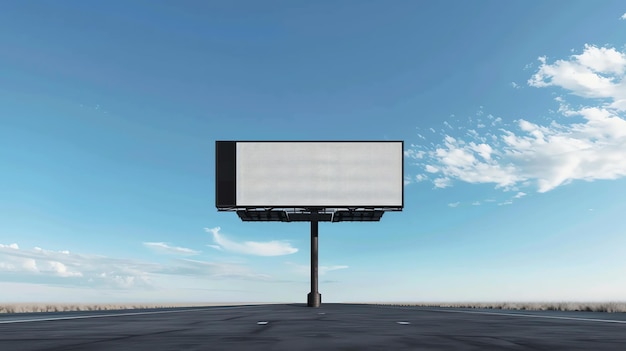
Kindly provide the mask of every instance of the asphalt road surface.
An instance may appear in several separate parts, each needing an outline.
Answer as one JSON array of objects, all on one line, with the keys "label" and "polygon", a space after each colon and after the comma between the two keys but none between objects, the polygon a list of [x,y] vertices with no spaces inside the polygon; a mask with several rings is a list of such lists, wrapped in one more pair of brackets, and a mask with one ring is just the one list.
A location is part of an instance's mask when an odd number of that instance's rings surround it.
[{"label": "asphalt road surface", "polygon": [[626,350],[626,313],[560,312],[540,312],[380,306],[351,304],[324,304],[319,309],[297,304],[234,306],[90,312],[42,313],[0,315],[0,350],[150,350],[442,350]]}]

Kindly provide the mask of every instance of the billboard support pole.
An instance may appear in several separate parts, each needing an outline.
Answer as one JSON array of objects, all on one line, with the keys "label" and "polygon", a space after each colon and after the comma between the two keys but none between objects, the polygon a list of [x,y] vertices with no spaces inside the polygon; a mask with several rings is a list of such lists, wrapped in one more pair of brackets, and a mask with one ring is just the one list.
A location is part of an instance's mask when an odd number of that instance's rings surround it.
[{"label": "billboard support pole", "polygon": [[310,267],[311,275],[310,280],[311,286],[311,290],[307,297],[307,307],[320,307],[321,301],[321,295],[318,290],[318,214],[317,210],[311,210],[311,249],[310,258],[311,262]]}]

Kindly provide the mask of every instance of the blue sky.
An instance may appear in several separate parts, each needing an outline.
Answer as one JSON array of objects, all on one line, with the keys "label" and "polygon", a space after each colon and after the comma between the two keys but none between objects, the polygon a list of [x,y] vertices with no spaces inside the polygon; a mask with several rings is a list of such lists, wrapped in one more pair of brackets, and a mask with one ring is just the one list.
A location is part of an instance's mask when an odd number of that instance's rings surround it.
[{"label": "blue sky", "polygon": [[0,5],[0,295],[2,302],[44,301],[73,302],[210,302],[239,301],[304,302],[309,291],[309,228],[307,223],[242,223],[235,214],[216,211],[214,200],[214,140],[405,140],[405,211],[386,214],[380,223],[320,223],[320,290],[324,301],[504,301],[623,300],[626,295],[626,223],[622,220],[626,207],[626,6],[620,1],[393,1],[177,1],[37,2],[11,0]]}]

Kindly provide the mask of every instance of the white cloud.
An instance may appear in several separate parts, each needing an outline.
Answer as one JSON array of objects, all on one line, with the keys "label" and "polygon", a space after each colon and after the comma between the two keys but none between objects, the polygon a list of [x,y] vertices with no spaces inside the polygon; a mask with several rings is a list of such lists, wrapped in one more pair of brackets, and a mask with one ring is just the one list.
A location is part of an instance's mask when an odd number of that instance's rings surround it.
[{"label": "white cloud", "polygon": [[448,203],[448,206],[454,208],[458,207],[460,204],[460,202],[455,202],[453,203]]},{"label": "white cloud", "polygon": [[487,144],[482,143],[478,145],[472,142],[470,142],[469,146],[473,151],[479,155],[485,160],[487,161],[491,159],[491,155],[493,151],[493,149]]},{"label": "white cloud", "polygon": [[480,206],[481,205],[480,201],[476,201],[471,204],[474,206]]},{"label": "white cloud", "polygon": [[613,48],[598,47],[590,45],[586,45],[582,54],[578,55],[574,55],[575,60],[581,65],[589,68],[594,72],[600,74],[623,74],[626,67],[626,55]]},{"label": "white cloud", "polygon": [[[318,271],[319,275],[324,275],[332,271],[340,270],[350,268],[346,265],[333,265],[329,266],[323,265],[318,266]],[[302,275],[306,275],[310,274],[310,265],[302,265],[291,262],[285,262],[286,265],[292,266],[295,272]]]},{"label": "white cloud", "polygon": [[430,165],[426,165],[425,168],[426,172],[432,173],[436,173],[440,171],[439,170],[437,167]]},{"label": "white cloud", "polygon": [[0,248],[0,276],[9,273],[19,273],[15,275],[4,276],[4,279],[14,279],[19,278],[35,282],[50,283],[61,285],[76,285],[80,286],[86,284],[97,287],[116,288],[127,288],[129,280],[133,282],[132,287],[149,287],[148,271],[155,265],[128,260],[116,259],[106,257],[74,254],[66,250],[60,251],[51,251],[36,247],[31,250],[19,249],[17,245],[2,246]]},{"label": "white cloud", "polygon": [[484,144],[466,143],[446,135],[444,146],[438,148],[431,153],[432,159],[438,163],[436,166],[426,165],[425,170],[431,173],[442,173],[445,177],[440,178],[439,183],[435,183],[435,187],[442,187],[449,186],[451,177],[471,183],[495,183],[499,186],[502,187],[514,184],[520,180],[515,174],[514,170],[511,165],[501,164],[496,160],[492,160],[491,155],[494,151],[491,146]]},{"label": "white cloud", "polygon": [[102,289],[151,289],[159,286],[158,281],[169,281],[172,277],[177,278],[182,276],[193,277],[199,279],[232,279],[255,280],[270,280],[268,275],[256,273],[248,265],[240,264],[183,259],[176,259],[166,264],[162,264],[132,259],[123,259],[101,256],[76,254],[65,251],[51,251],[36,247],[31,250],[16,249],[17,245],[0,245],[0,280],[9,281],[29,282],[35,284],[80,287],[87,287]]},{"label": "white cloud", "polygon": [[170,246],[169,244],[162,242],[144,242],[143,245],[156,251],[162,253],[170,254],[185,255],[196,255],[201,252],[192,249],[180,247]]},{"label": "white cloud", "polygon": [[515,82],[511,82],[511,86],[515,89],[519,89],[520,87],[520,85]]},{"label": "white cloud", "polygon": [[426,180],[429,178],[424,174],[417,174],[415,177],[415,181],[417,182],[421,182]]},{"label": "white cloud", "polygon": [[[44,261],[45,265],[39,269],[40,271],[45,273],[46,271],[58,276],[63,277],[82,277],[83,275],[81,272],[69,270],[67,266],[61,262],[55,261]],[[34,260],[32,260],[32,264],[34,269],[38,268],[37,267]]]},{"label": "white cloud", "polygon": [[[546,124],[533,123],[525,119],[516,120],[514,125],[496,130],[488,128],[477,130],[470,125],[462,138],[446,135],[441,143],[425,151],[421,165],[425,172],[435,174],[433,182],[436,188],[444,188],[452,185],[453,179],[469,183],[490,183],[506,191],[515,190],[521,186],[534,185],[539,192],[546,192],[576,180],[616,179],[626,176],[626,61],[626,54],[615,49],[585,45],[583,53],[550,64],[546,58],[540,58],[541,64],[528,83],[535,87],[558,87],[597,104],[574,108],[568,105],[562,97],[556,98],[561,118]],[[492,127],[502,120],[490,118]]]},{"label": "white cloud", "polygon": [[322,275],[324,275],[329,272],[332,271],[344,269],[346,269],[350,267],[346,265],[335,265],[333,266],[322,266],[318,267],[319,269],[319,273]]},{"label": "white cloud", "polygon": [[266,281],[271,279],[270,275],[256,273],[247,265],[220,262],[209,262],[197,260],[185,259],[178,260],[176,265],[170,267],[164,272],[168,274],[179,276],[208,277],[212,278],[225,279],[265,280]]},{"label": "white cloud", "polygon": [[11,249],[18,250],[19,248],[18,244],[14,243],[13,244],[7,245],[0,244],[0,248],[7,248]]},{"label": "white cloud", "polygon": [[525,192],[518,191],[514,196],[513,196],[509,199],[498,203],[499,206],[508,205],[512,205],[514,200],[517,199],[519,199],[527,195]]},{"label": "white cloud", "polygon": [[624,13],[620,18],[620,19],[625,20],[626,20],[626,13]]},{"label": "white cloud", "polygon": [[263,256],[278,256],[296,253],[298,249],[291,246],[291,244],[285,241],[277,241],[277,240],[265,242],[246,241],[242,243],[235,242],[227,238],[222,234],[219,233],[220,227],[214,228],[205,228],[205,231],[212,234],[215,244],[222,248],[223,250],[241,254]]},{"label": "white cloud", "polygon": [[449,178],[445,178],[445,177],[443,178],[435,178],[433,182],[436,188],[445,188],[451,185],[451,181]]},{"label": "white cloud", "polygon": [[412,182],[410,177],[406,176],[405,175],[403,183],[405,186],[411,184]]},{"label": "white cloud", "polygon": [[417,159],[422,159],[426,153],[425,152],[425,151],[413,149],[409,149],[405,151],[404,152],[404,156],[408,158]]},{"label": "white cloud", "polygon": [[543,57],[538,58],[541,64],[538,70],[528,81],[529,86],[539,87],[556,86],[567,90],[576,95],[587,98],[600,98],[614,101],[608,106],[621,110],[626,110],[626,88],[624,80],[624,72],[626,68],[626,54],[613,48],[598,47],[591,45],[585,45],[583,53],[579,55],[572,55],[568,60],[558,60],[552,64],[547,64],[547,58]]}]

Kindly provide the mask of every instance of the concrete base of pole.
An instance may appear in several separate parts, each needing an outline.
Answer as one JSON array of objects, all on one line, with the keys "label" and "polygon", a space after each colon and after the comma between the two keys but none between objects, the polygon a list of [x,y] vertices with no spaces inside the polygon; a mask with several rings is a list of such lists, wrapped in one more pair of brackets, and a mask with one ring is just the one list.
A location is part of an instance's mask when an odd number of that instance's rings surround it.
[{"label": "concrete base of pole", "polygon": [[312,292],[307,295],[307,306],[310,307],[316,307],[314,308],[320,307],[321,303],[321,294]]}]

